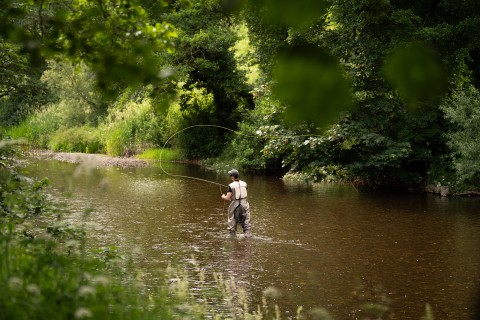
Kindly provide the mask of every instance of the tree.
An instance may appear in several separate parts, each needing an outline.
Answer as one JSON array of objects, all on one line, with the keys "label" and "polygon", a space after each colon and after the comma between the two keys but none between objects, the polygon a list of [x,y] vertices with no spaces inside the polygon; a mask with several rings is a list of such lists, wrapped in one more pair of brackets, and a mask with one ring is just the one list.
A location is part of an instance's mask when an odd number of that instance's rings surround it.
[{"label": "tree", "polygon": [[[248,15],[247,21],[258,51],[268,67],[264,69],[267,79],[282,81],[274,71],[275,61],[285,48],[301,53],[293,57],[304,57],[305,48],[318,47],[317,54],[308,55],[298,79],[312,71],[314,63],[320,66],[316,70],[317,77],[324,75],[333,64],[321,63],[329,58],[321,58],[330,55],[340,63],[351,84],[354,109],[348,112],[337,124],[324,131],[325,139],[309,138],[308,151],[300,143],[296,159],[291,159],[291,165],[298,169],[318,166],[318,170],[308,170],[324,174],[326,166],[346,168],[350,178],[370,184],[419,184],[435,177],[428,177],[429,173],[445,171],[452,164],[447,161],[450,150],[444,135],[450,126],[439,107],[442,98],[450,90],[470,77],[476,83],[478,75],[470,66],[478,63],[478,39],[470,35],[476,34],[472,28],[480,18],[477,2],[433,1],[415,2],[409,1],[358,0],[352,1],[332,0],[325,12],[303,24],[279,14],[280,19],[268,19],[261,10],[266,9],[285,11],[290,4],[278,3],[276,8],[269,7],[269,1],[263,1],[256,12]],[[324,110],[326,102],[322,96],[316,96],[311,103],[300,95],[309,96],[305,90],[279,91],[286,96],[279,98],[288,108],[310,120],[320,123],[315,117],[315,112],[332,124],[337,121]],[[309,1],[299,1],[298,6],[308,7]],[[293,59],[288,59],[283,65],[291,68]],[[319,82],[317,87],[320,91],[327,85]],[[267,24],[270,28],[257,27]],[[318,14],[322,2],[318,2]],[[437,168],[439,162],[445,167]],[[336,114],[340,111],[337,103]],[[293,72],[283,72],[289,76]]]},{"label": "tree", "polygon": [[[232,48],[238,39],[237,35],[234,29],[235,22],[224,11],[220,1],[203,1],[185,4],[180,1],[174,4],[174,11],[163,16],[165,20],[174,25],[179,31],[179,36],[175,44],[176,50],[172,53],[165,55],[168,66],[172,66],[177,73],[176,78],[183,84],[179,99],[180,107],[183,112],[183,127],[199,124],[223,125],[236,130],[237,124],[241,119],[240,108],[252,109],[253,103],[252,96],[246,82],[245,73],[238,69]],[[182,145],[190,157],[209,157],[217,155],[222,150],[228,131],[215,128],[200,128],[187,132],[188,138],[182,139]],[[200,91],[209,102],[207,109],[197,98]],[[210,101],[209,95],[214,99]]]},{"label": "tree", "polygon": [[0,124],[7,126],[19,124],[32,111],[37,110],[49,100],[49,91],[44,84],[40,81],[38,73],[31,69],[25,56],[20,53],[17,45],[0,39]]},{"label": "tree", "polygon": [[474,189],[480,187],[480,168],[478,160],[480,156],[480,145],[477,140],[480,135],[480,128],[478,124],[480,120],[480,96],[479,91],[471,86],[458,90],[454,91],[451,96],[443,101],[442,107],[447,118],[455,125],[454,129],[446,133],[448,138],[448,142],[453,151],[452,157],[456,176],[456,187],[463,190]]},{"label": "tree", "polygon": [[108,94],[123,86],[143,84],[162,80],[159,67],[158,52],[172,49],[172,40],[176,35],[173,26],[166,23],[152,20],[140,1],[132,0],[123,1],[113,0],[99,2],[91,0],[74,2],[46,0],[32,3],[25,0],[16,2],[8,1],[2,2],[3,16],[1,38],[18,43],[29,57],[32,67],[42,68],[46,59],[60,55],[74,61],[84,61],[96,73],[98,86]]}]

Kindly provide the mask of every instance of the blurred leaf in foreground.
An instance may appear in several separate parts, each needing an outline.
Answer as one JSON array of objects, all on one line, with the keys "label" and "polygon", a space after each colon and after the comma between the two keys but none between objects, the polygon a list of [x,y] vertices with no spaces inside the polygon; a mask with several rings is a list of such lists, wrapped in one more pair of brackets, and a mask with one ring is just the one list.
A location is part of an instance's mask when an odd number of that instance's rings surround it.
[{"label": "blurred leaf in foreground", "polygon": [[444,93],[447,83],[445,71],[440,61],[433,50],[420,43],[412,43],[395,49],[392,54],[388,57],[384,67],[384,71],[387,79],[397,91],[401,98],[411,107],[416,107],[423,103],[434,100]]},{"label": "blurred leaf in foreground", "polygon": [[319,48],[307,46],[303,46],[290,49],[279,56],[274,72],[275,82],[273,93],[287,105],[286,120],[292,122],[309,121],[323,127],[337,119],[341,111],[347,110],[352,107],[352,99],[350,83],[345,77],[340,65],[330,54]]}]

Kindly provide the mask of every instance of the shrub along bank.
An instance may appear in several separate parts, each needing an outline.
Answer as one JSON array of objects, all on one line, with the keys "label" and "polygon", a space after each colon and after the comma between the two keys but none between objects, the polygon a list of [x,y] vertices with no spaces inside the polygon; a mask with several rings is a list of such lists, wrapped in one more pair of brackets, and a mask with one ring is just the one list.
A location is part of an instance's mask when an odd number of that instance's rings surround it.
[{"label": "shrub along bank", "polygon": [[117,105],[109,110],[108,114],[95,126],[84,121],[86,119],[72,119],[70,114],[66,113],[61,103],[50,105],[41,111],[32,115],[19,125],[5,130],[4,134],[15,139],[24,137],[32,148],[48,149],[55,151],[93,153],[103,153],[113,156],[130,156],[141,152],[150,147],[157,147],[162,143],[164,134],[160,118],[156,113],[149,99],[145,99],[139,102],[129,101],[122,105]]}]

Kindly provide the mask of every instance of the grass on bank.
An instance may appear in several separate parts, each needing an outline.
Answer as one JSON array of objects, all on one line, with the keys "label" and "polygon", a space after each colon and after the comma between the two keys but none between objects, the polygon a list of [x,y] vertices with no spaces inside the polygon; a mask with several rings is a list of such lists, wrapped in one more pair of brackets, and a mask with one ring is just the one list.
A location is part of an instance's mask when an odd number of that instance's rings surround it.
[{"label": "grass on bank", "polygon": [[180,149],[171,149],[151,148],[153,149],[148,149],[143,152],[140,154],[136,155],[136,158],[141,159],[147,160],[164,161],[168,162],[169,161],[181,161],[185,160],[183,153]]}]

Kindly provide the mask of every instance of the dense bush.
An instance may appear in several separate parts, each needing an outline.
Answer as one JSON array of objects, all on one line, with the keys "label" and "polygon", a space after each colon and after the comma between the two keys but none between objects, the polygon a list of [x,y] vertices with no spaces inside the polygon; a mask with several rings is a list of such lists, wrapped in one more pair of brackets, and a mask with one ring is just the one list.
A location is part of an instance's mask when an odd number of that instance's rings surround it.
[{"label": "dense bush", "polygon": [[49,148],[54,151],[74,152],[95,153],[102,153],[104,149],[103,141],[101,140],[99,132],[93,128],[89,127],[72,127],[61,130],[58,130],[50,139],[49,144]]},{"label": "dense bush", "polygon": [[[21,47],[13,42],[4,37],[0,36],[0,126],[13,126],[23,122],[26,118],[46,104],[54,100],[51,92],[45,84],[40,81],[41,72],[32,69],[31,61],[29,61]],[[21,28],[26,29],[26,24],[23,24]],[[5,20],[4,16],[1,20]]]},{"label": "dense bush", "polygon": [[[181,129],[193,126],[207,124],[215,124],[217,116],[214,95],[200,86],[193,85],[188,88],[183,88],[180,92],[179,103],[179,117],[180,115],[179,126]],[[224,135],[224,131],[214,127],[195,127],[186,131],[180,133],[176,139],[177,143],[184,151],[187,158],[194,159],[199,159],[211,157],[219,154],[223,147],[219,142],[223,139],[219,138]]]},{"label": "dense bush", "polygon": [[135,154],[149,147],[158,147],[163,145],[165,130],[162,123],[163,117],[156,112],[148,98],[144,98],[145,94],[141,92],[140,97],[133,98],[127,93],[119,97],[117,102],[102,119],[98,126],[89,126],[90,111],[75,104],[74,99],[64,99],[57,103],[48,105],[42,110],[33,114],[25,121],[19,125],[5,130],[5,135],[14,138],[25,138],[27,143],[36,148],[49,148],[55,151],[80,152],[88,152],[92,153],[103,152],[113,156],[127,156]]},{"label": "dense bush", "polygon": [[448,140],[450,146],[454,152],[453,157],[453,162],[456,173],[458,188],[462,189],[479,188],[480,184],[480,125],[480,94],[474,87],[469,87],[465,89],[453,92],[453,94],[443,102],[442,107],[445,113],[446,118],[450,120],[455,126],[455,128],[446,133]]},{"label": "dense bush", "polygon": [[284,114],[285,108],[280,105],[280,103],[271,97],[268,91],[264,88],[256,93],[259,95],[255,109],[251,110],[243,110],[243,117],[238,129],[233,133],[229,133],[231,137],[227,146],[221,156],[215,160],[215,166],[223,168],[232,167],[240,167],[248,171],[267,174],[282,174],[292,169],[301,170],[300,166],[293,168],[294,162],[299,156],[297,145],[301,145],[308,137],[311,132],[315,131],[314,127],[305,124],[301,125],[289,125],[284,122]]}]

